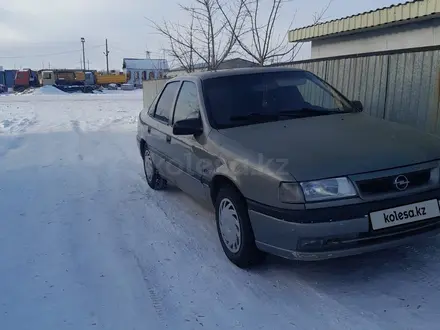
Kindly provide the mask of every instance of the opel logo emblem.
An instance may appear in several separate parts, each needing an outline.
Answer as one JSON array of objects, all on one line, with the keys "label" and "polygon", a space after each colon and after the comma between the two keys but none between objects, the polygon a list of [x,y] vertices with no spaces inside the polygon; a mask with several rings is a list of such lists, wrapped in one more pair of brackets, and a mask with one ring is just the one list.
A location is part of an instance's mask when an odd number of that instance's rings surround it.
[{"label": "opel logo emblem", "polygon": [[397,190],[401,191],[406,190],[409,184],[410,183],[405,175],[400,175],[396,177],[394,181],[394,184]]}]

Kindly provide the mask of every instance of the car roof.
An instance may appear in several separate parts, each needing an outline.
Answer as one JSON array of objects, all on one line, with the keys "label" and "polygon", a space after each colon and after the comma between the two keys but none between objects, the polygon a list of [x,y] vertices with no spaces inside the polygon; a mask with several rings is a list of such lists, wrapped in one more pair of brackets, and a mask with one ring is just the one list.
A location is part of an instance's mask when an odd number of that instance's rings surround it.
[{"label": "car roof", "polygon": [[242,68],[226,69],[215,71],[195,72],[173,78],[170,80],[174,80],[191,79],[198,78],[201,80],[203,80],[228,76],[245,75],[250,74],[254,74],[272,72],[305,72],[305,70],[298,69],[294,68],[278,67],[253,67],[249,68]]}]

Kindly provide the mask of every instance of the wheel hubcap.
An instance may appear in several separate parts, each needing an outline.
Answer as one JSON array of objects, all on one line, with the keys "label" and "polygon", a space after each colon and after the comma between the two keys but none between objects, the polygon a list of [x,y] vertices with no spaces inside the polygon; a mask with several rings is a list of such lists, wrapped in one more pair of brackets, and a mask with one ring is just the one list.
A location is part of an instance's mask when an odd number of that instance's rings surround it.
[{"label": "wheel hubcap", "polygon": [[151,182],[153,175],[154,170],[153,168],[153,164],[151,158],[150,152],[148,150],[145,152],[144,163],[144,167],[146,176],[148,180],[149,181]]},{"label": "wheel hubcap", "polygon": [[229,199],[225,198],[221,202],[219,208],[219,226],[223,241],[227,247],[232,253],[236,253],[240,250],[241,244],[241,231],[238,214],[234,205]]}]

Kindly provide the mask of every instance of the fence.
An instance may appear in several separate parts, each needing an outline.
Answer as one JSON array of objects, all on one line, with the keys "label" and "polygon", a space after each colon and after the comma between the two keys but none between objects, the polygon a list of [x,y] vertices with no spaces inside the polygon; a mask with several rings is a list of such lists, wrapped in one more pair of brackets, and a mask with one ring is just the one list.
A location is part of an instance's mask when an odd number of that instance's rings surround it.
[{"label": "fence", "polygon": [[162,89],[166,83],[167,79],[160,79],[156,80],[147,80],[143,81],[143,106],[144,108],[148,108],[156,96]]},{"label": "fence", "polygon": [[389,120],[406,124],[431,133],[440,134],[439,107],[439,92],[440,46],[410,49],[323,59],[309,60],[282,64],[282,66],[294,67],[311,71],[327,81],[339,90],[351,100],[360,100],[364,105],[365,111],[371,115]]}]

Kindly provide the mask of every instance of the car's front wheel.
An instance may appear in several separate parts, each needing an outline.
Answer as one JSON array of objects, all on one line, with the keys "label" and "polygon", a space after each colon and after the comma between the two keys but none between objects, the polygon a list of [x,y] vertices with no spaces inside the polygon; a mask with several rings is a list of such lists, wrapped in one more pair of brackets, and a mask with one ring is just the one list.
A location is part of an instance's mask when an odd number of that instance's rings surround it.
[{"label": "car's front wheel", "polygon": [[155,190],[159,190],[163,189],[166,185],[166,180],[161,177],[153,163],[152,159],[151,154],[148,148],[146,147],[144,151],[143,163],[144,167],[144,171],[147,182],[150,187]]},{"label": "car's front wheel", "polygon": [[216,220],[218,235],[224,252],[230,261],[241,268],[247,268],[260,263],[263,259],[264,254],[255,246],[255,239],[249,218],[247,206],[243,197],[235,188],[227,186],[220,189],[217,195],[215,203]]}]

